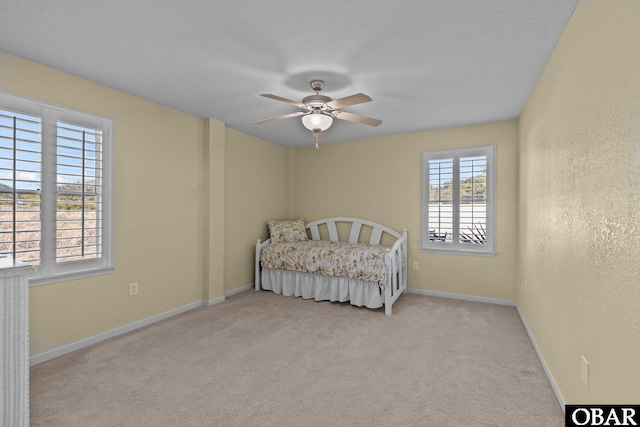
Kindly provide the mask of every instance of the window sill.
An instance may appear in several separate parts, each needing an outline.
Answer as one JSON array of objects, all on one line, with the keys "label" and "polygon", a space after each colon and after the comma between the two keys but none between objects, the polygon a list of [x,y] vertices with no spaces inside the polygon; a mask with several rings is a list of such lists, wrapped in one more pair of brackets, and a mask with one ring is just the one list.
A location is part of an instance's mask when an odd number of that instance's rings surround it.
[{"label": "window sill", "polygon": [[466,250],[451,250],[443,249],[425,248],[421,248],[421,252],[426,253],[432,253],[452,255],[474,256],[485,257],[495,257],[498,253],[493,251],[489,252],[485,252]]},{"label": "window sill", "polygon": [[109,266],[87,270],[58,274],[54,276],[33,278],[29,280],[29,287],[34,287],[43,285],[72,280],[106,274],[113,272],[115,266]]}]

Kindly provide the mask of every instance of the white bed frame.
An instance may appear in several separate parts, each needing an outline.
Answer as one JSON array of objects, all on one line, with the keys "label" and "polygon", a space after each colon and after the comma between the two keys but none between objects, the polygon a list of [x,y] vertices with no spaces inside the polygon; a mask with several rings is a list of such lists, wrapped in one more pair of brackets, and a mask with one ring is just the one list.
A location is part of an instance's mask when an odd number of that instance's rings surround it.
[{"label": "white bed frame", "polygon": [[[325,226],[328,233],[329,241],[336,242],[340,241],[352,243],[367,243],[371,245],[380,245],[385,233],[393,237],[395,241],[391,247],[390,252],[385,255],[386,281],[384,287],[384,302],[386,315],[392,314],[392,305],[402,293],[407,293],[407,233],[405,228],[402,234],[383,225],[370,221],[356,218],[344,217],[332,217],[311,222],[304,227],[310,231],[311,240],[320,240],[321,229]],[[271,245],[270,238],[263,242],[258,240],[256,245],[255,266],[255,290],[261,290],[261,250]],[[339,235],[338,228],[342,229],[345,227],[338,227],[338,223],[351,223],[348,239],[344,239],[344,235]],[[363,227],[372,229],[368,243],[360,240],[362,234]]]}]

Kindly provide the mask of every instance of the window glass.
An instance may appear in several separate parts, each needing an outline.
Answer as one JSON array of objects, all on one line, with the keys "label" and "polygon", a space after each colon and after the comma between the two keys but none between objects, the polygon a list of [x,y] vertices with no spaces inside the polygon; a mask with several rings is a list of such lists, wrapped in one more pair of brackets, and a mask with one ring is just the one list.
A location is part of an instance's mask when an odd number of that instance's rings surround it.
[{"label": "window glass", "polygon": [[112,270],[111,237],[111,221],[112,143],[111,136],[112,122],[108,119],[55,106],[0,92],[0,256],[8,256],[37,267],[37,272],[29,279],[33,285],[105,272]]},{"label": "window glass", "polygon": [[494,166],[494,146],[454,150],[423,152],[423,231],[422,248],[429,251],[494,254]]}]

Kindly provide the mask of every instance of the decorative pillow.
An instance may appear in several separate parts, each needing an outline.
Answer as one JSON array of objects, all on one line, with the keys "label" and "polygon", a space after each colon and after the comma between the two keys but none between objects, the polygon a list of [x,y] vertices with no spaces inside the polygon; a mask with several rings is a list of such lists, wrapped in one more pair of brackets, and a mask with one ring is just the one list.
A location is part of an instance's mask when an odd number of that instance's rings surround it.
[{"label": "decorative pillow", "polygon": [[309,240],[306,233],[304,220],[300,219],[301,220],[279,221],[268,221],[271,240],[274,243],[285,242],[304,241]]}]

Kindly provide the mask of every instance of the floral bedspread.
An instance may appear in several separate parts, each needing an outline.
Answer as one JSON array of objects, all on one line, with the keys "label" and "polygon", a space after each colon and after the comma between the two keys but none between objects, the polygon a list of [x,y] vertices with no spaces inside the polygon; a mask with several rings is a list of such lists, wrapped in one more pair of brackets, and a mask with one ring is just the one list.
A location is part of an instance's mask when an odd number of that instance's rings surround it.
[{"label": "floral bedspread", "polygon": [[390,249],[384,246],[377,246],[351,243],[308,240],[309,241],[287,242],[273,243],[262,251],[261,256],[262,267],[298,271],[326,275],[341,276],[379,283],[382,288],[386,280],[385,255]]}]

